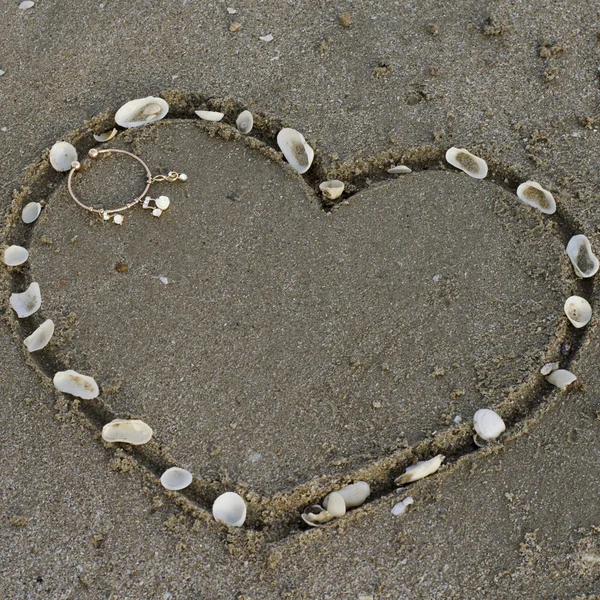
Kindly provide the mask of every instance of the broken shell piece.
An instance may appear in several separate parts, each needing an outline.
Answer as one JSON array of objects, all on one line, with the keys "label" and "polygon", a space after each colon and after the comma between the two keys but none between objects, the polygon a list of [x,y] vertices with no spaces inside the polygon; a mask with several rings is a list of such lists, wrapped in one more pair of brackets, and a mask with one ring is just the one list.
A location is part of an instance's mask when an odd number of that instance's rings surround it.
[{"label": "broken shell piece", "polygon": [[440,467],[446,456],[440,454],[429,460],[425,461],[419,461],[415,464],[406,468],[406,473],[396,479],[395,482],[401,485],[419,480],[428,476],[436,472]]},{"label": "broken shell piece", "polygon": [[320,183],[319,188],[325,197],[331,200],[335,200],[343,193],[345,185],[342,181],[338,180],[330,180]]},{"label": "broken shell piece", "polygon": [[553,385],[557,387],[562,391],[565,391],[570,384],[577,380],[577,378],[574,374],[567,370],[559,369],[554,371],[546,377],[546,380]]},{"label": "broken shell piece", "polygon": [[9,301],[11,306],[15,311],[19,318],[23,318],[28,317],[35,313],[41,306],[41,296],[39,284],[36,282],[32,282],[25,292],[11,294]]},{"label": "broken shell piece", "polygon": [[488,172],[487,163],[482,159],[472,154],[465,149],[451,147],[446,153],[446,161],[453,166],[463,171],[473,178],[482,179],[486,177]]},{"label": "broken shell piece", "polygon": [[[370,494],[370,487],[368,483],[364,481],[360,481],[344,487],[338,490],[337,493],[343,497],[347,509],[356,507],[362,505]],[[328,509],[330,496],[335,492],[332,492],[326,496],[323,502],[324,509]]]},{"label": "broken shell piece", "polygon": [[586,278],[593,276],[598,270],[600,263],[596,257],[592,252],[591,245],[588,239],[585,235],[580,234],[572,237],[569,242],[566,248],[566,252],[571,262],[576,273],[579,277]]},{"label": "broken shell piece", "polygon": [[165,117],[169,109],[167,102],[160,97],[148,97],[132,100],[123,105],[115,114],[115,122],[120,126],[126,128],[138,127],[153,122],[157,121]]},{"label": "broken shell piece", "polygon": [[403,500],[394,505],[391,512],[394,516],[400,516],[404,514],[409,506],[413,504],[414,502],[413,498],[410,495]]},{"label": "broken shell piece", "polygon": [[[481,409],[475,412],[473,419],[476,437],[485,442],[489,442],[498,438],[506,429],[504,421],[495,411],[488,409]],[[475,438],[475,443],[479,445],[478,440]]]},{"label": "broken shell piece", "polygon": [[197,116],[204,120],[215,122],[219,121],[224,117],[224,113],[215,111],[196,110],[195,113]]},{"label": "broken shell piece", "polygon": [[33,7],[35,3],[31,0],[23,0],[19,5],[19,9],[24,10],[25,10],[29,9]]},{"label": "broken shell piece", "polygon": [[109,141],[114,138],[117,133],[117,129],[113,128],[111,131],[107,131],[103,133],[99,134],[93,134],[94,139],[99,142],[103,143]]},{"label": "broken shell piece", "polygon": [[147,424],[140,420],[116,419],[103,426],[102,433],[102,438],[108,442],[121,442],[136,445],[146,444],[152,437],[153,431]]},{"label": "broken shell piece", "polygon": [[99,394],[99,389],[97,384],[93,378],[89,376],[83,375],[73,370],[58,371],[54,376],[53,381],[55,388],[62,392],[84,399],[95,399]]},{"label": "broken shell piece", "polygon": [[77,152],[73,145],[67,142],[62,141],[54,144],[50,150],[49,154],[49,158],[51,165],[56,171],[63,172],[71,170],[73,162],[77,161]]},{"label": "broken shell piece", "polygon": [[391,174],[407,174],[412,172],[412,169],[404,165],[398,165],[388,169],[387,172]]},{"label": "broken shell piece", "polygon": [[336,518],[319,505],[311,505],[307,507],[301,515],[301,517],[305,523],[312,527],[321,527],[326,523]]},{"label": "broken shell piece", "polygon": [[193,477],[189,471],[178,467],[171,467],[163,473],[160,479],[161,483],[165,489],[175,491],[183,489],[187,487],[192,483]]},{"label": "broken shell piece", "polygon": [[519,199],[526,204],[535,208],[546,214],[552,214],[556,212],[556,204],[553,196],[549,191],[544,189],[541,185],[534,181],[526,181],[518,186],[516,193]]},{"label": "broken shell piece", "polygon": [[13,245],[8,247],[4,250],[4,254],[3,258],[4,262],[7,266],[17,266],[22,264],[26,262],[29,256],[29,252],[26,248],[19,246]]},{"label": "broken shell piece", "polygon": [[29,351],[32,352],[42,349],[47,345],[53,334],[55,327],[53,322],[51,319],[47,319],[29,336],[25,338],[24,343]]},{"label": "broken shell piece", "polygon": [[170,199],[166,196],[160,196],[155,200],[155,204],[159,209],[164,210],[165,210],[169,207],[170,203]]},{"label": "broken shell piece", "polygon": [[274,38],[272,34],[268,34],[264,36],[259,36],[259,39],[265,42],[269,42],[273,40]]},{"label": "broken shell piece", "polygon": [[277,134],[277,143],[289,164],[297,171],[301,174],[305,173],[310,167],[314,158],[314,150],[310,147],[301,133],[291,128],[284,128]]},{"label": "broken shell piece", "polygon": [[236,121],[236,125],[239,131],[244,134],[249,134],[253,127],[253,116],[251,112],[247,110],[245,110],[237,117]]},{"label": "broken shell piece", "polygon": [[559,363],[557,362],[549,362],[551,363],[547,363],[540,369],[540,373],[544,376],[548,375],[559,368]]},{"label": "broken shell piece", "polygon": [[327,502],[326,511],[334,517],[338,518],[344,516],[346,513],[346,509],[347,509],[345,501],[342,495],[338,492],[331,492],[327,497]]},{"label": "broken shell piece", "polygon": [[213,504],[212,510],[213,516],[217,522],[221,522],[232,527],[238,527],[242,526],[246,518],[246,504],[243,498],[238,494],[234,492],[225,492],[216,498]]},{"label": "broken shell piece", "polygon": [[22,215],[22,221],[27,224],[33,223],[38,217],[41,212],[42,206],[39,202],[30,202],[23,208]]},{"label": "broken shell piece", "polygon": [[570,322],[577,328],[582,328],[591,320],[592,314],[592,308],[588,301],[584,298],[575,295],[569,297],[565,302],[564,307],[564,311]]}]

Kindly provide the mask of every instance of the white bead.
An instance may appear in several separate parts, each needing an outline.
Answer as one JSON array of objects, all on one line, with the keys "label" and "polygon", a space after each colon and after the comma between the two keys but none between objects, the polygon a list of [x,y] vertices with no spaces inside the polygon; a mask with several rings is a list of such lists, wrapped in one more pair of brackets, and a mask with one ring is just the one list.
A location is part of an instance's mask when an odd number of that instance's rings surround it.
[{"label": "white bead", "polygon": [[169,207],[170,203],[170,199],[166,196],[159,196],[155,201],[156,206],[161,210],[165,210]]},{"label": "white bead", "polygon": [[115,215],[113,221],[114,219],[114,223],[121,225],[123,223],[124,219],[122,215]]},{"label": "white bead", "polygon": [[152,210],[152,215],[156,217],[160,217],[162,213],[162,211],[160,208],[156,208]]},{"label": "white bead", "polygon": [[188,176],[184,173],[181,173],[178,177],[179,180],[182,181],[186,181],[188,180]]}]

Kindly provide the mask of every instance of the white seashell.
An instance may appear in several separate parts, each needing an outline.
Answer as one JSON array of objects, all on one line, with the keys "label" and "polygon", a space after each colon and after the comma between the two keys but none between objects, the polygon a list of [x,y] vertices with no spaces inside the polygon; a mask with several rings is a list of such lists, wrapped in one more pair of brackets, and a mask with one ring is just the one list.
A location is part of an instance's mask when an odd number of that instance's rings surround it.
[{"label": "white seashell", "polygon": [[572,237],[566,248],[566,252],[573,266],[576,273],[579,277],[586,278],[593,276],[598,270],[600,263],[592,252],[590,243],[588,239],[585,235],[580,234]]},{"label": "white seashell", "polygon": [[412,169],[404,165],[397,165],[387,170],[388,173],[393,174],[407,174],[412,172]]},{"label": "white seashell", "polygon": [[67,142],[57,142],[51,147],[49,155],[50,163],[54,169],[60,172],[65,172],[70,170],[73,162],[77,160],[77,152],[73,145]]},{"label": "white seashell", "polygon": [[403,500],[394,505],[391,512],[394,516],[400,516],[404,514],[409,506],[413,504],[414,502],[413,498],[410,495]]},{"label": "white seashell", "polygon": [[192,483],[193,477],[189,471],[178,467],[171,467],[163,473],[160,479],[161,483],[165,489],[175,491],[183,489],[187,487]]},{"label": "white seashell", "polygon": [[301,515],[301,517],[305,523],[312,527],[321,527],[326,523],[336,518],[319,505],[309,505]]},{"label": "white seashell", "polygon": [[[347,509],[356,507],[362,505],[370,494],[370,487],[368,483],[363,481],[360,481],[353,484],[349,485],[337,490],[337,493],[342,496],[342,497],[345,502]],[[323,502],[324,509],[327,509],[330,496],[336,492],[332,492],[326,496]]]},{"label": "white seashell", "polygon": [[29,9],[33,7],[35,3],[31,0],[23,0],[19,5],[19,9],[24,10]]},{"label": "white seashell", "polygon": [[166,196],[160,196],[155,200],[155,204],[159,209],[164,210],[165,210],[169,207],[170,203],[170,199]]},{"label": "white seashell", "polygon": [[22,219],[24,223],[29,224],[34,222],[38,217],[41,212],[42,206],[39,202],[30,202],[23,208],[22,215]]},{"label": "white seashell", "polygon": [[269,35],[262,36],[261,35],[259,39],[265,42],[269,42],[273,40],[274,39],[272,34],[267,34]]},{"label": "white seashell", "polygon": [[117,133],[117,129],[113,128],[112,130],[99,134],[93,134],[94,139],[99,142],[103,143],[109,141],[114,138]]},{"label": "white seashell", "polygon": [[195,113],[197,116],[204,120],[215,122],[219,121],[224,117],[224,113],[215,111],[196,110]]},{"label": "white seashell", "polygon": [[213,517],[216,521],[224,523],[229,526],[236,527],[242,526],[246,518],[246,504],[243,498],[238,494],[234,492],[226,492],[217,497],[212,506]]},{"label": "white seashell", "polygon": [[552,363],[547,363],[540,369],[540,373],[545,376],[548,375],[559,368],[559,363],[557,362],[550,362]]},{"label": "white seashell", "polygon": [[567,387],[577,379],[575,375],[567,370],[559,369],[554,371],[547,376],[546,379],[548,382],[557,387],[563,391],[565,391]]},{"label": "white seashell", "polygon": [[47,345],[53,334],[55,329],[53,321],[51,319],[47,319],[29,336],[25,338],[24,343],[29,351],[32,352],[42,349]]},{"label": "white seashell", "polygon": [[486,177],[488,172],[487,163],[482,159],[472,154],[465,149],[451,147],[446,153],[446,161],[453,166],[463,171],[473,178],[482,179]]},{"label": "white seashell", "polygon": [[115,121],[119,126],[127,128],[139,127],[145,124],[157,121],[165,117],[169,109],[167,102],[160,97],[148,97],[132,100],[123,105],[115,114]]},{"label": "white seashell", "polygon": [[419,461],[415,464],[406,468],[406,473],[396,479],[396,483],[401,484],[399,485],[416,481],[426,477],[436,472],[440,467],[445,458],[446,457],[440,454],[429,460],[425,461]]},{"label": "white seashell", "polygon": [[11,306],[15,311],[19,318],[23,318],[28,317],[35,313],[41,306],[41,296],[39,284],[36,282],[32,282],[25,292],[11,294],[9,301]]},{"label": "white seashell", "polygon": [[343,193],[345,185],[342,181],[338,180],[328,180],[330,181],[325,181],[320,184],[319,188],[326,197],[331,200],[335,200]]},{"label": "white seashell", "polygon": [[236,121],[236,125],[239,131],[244,134],[248,134],[252,130],[253,126],[253,116],[251,112],[247,110],[245,110],[237,117]]},{"label": "white seashell", "polygon": [[346,513],[346,503],[342,495],[338,492],[331,492],[327,497],[327,505],[326,509],[328,513],[337,518],[344,516]]},{"label": "white seashell", "polygon": [[22,264],[26,262],[29,256],[29,252],[26,248],[19,246],[13,245],[8,247],[4,250],[4,254],[3,258],[4,262],[7,266],[17,266]]},{"label": "white seashell", "polygon": [[55,388],[62,392],[84,399],[95,399],[99,394],[99,389],[97,384],[93,378],[89,376],[83,375],[73,370],[56,372],[53,381]]},{"label": "white seashell", "polygon": [[570,322],[577,328],[582,328],[591,320],[592,314],[592,310],[591,306],[587,300],[579,296],[574,295],[569,297],[565,302],[564,307],[564,311]]},{"label": "white seashell", "polygon": [[228,14],[236,14],[237,12],[237,10],[233,8],[229,7],[227,9]]},{"label": "white seashell", "polygon": [[147,424],[140,420],[115,419],[103,427],[102,432],[102,438],[108,442],[119,442],[128,443],[134,445],[139,445],[147,443],[152,437],[153,431]]},{"label": "white seashell", "polygon": [[552,214],[556,212],[556,204],[553,196],[549,191],[544,189],[541,185],[534,181],[526,181],[518,186],[516,193],[519,199],[526,204],[535,208],[546,214]]},{"label": "white seashell", "polygon": [[314,151],[308,144],[302,134],[291,128],[284,128],[277,134],[277,143],[289,164],[297,171],[301,174],[305,173],[310,167],[314,158]]},{"label": "white seashell", "polygon": [[475,431],[478,437],[486,442],[492,441],[499,437],[506,429],[505,423],[499,415],[495,411],[488,409],[481,409],[475,412],[473,419]]}]

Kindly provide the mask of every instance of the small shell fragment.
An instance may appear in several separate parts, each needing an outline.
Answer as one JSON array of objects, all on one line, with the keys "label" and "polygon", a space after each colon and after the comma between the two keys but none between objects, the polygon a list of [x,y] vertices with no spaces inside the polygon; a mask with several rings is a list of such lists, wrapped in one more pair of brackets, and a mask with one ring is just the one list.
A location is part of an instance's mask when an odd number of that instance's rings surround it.
[{"label": "small shell fragment", "polygon": [[482,179],[486,177],[488,172],[487,163],[482,159],[472,154],[465,149],[455,147],[451,147],[446,153],[446,161],[453,166],[463,171],[473,178]]},{"label": "small shell fragment", "polygon": [[132,100],[123,105],[115,114],[115,122],[120,126],[126,128],[133,128],[157,121],[165,117],[169,109],[168,103],[161,98],[151,96]]},{"label": "small shell fragment", "polygon": [[419,461],[415,464],[406,468],[406,473],[396,479],[395,482],[401,485],[406,483],[410,483],[426,477],[436,472],[440,467],[445,458],[446,457],[440,454],[429,460],[425,461]]},{"label": "small shell fragment", "polygon": [[291,128],[284,128],[277,134],[277,143],[289,164],[297,171],[301,174],[305,173],[311,166],[314,158],[314,150],[310,147],[301,133]]},{"label": "small shell fragment", "polygon": [[345,185],[342,181],[338,180],[329,180],[322,182],[319,186],[319,188],[322,192],[324,196],[330,200],[335,200],[343,193]]},{"label": "small shell fragment", "polygon": [[301,516],[301,517],[305,523],[312,527],[321,527],[326,523],[336,518],[332,515],[324,508],[319,505],[311,505],[306,507]]},{"label": "small shell fragment", "polygon": [[253,127],[253,116],[251,112],[245,109],[236,119],[236,125],[239,131],[244,134],[249,134]]},{"label": "small shell fragment", "polygon": [[261,35],[259,39],[265,42],[269,42],[273,40],[274,38],[272,34],[267,34],[269,35],[262,36]]},{"label": "small shell fragment", "polygon": [[400,516],[404,514],[409,506],[413,504],[414,502],[413,498],[410,495],[403,500],[394,505],[391,512],[394,516]]},{"label": "small shell fragment", "polygon": [[338,492],[332,492],[327,496],[328,500],[326,509],[328,513],[337,518],[344,516],[346,513],[346,503],[342,495]]},{"label": "small shell fragment", "polygon": [[4,251],[3,259],[5,264],[8,266],[17,266],[22,264],[26,262],[29,256],[29,252],[26,248],[19,246],[14,245],[7,247]]},{"label": "small shell fragment", "polygon": [[25,338],[24,343],[30,353],[36,351],[43,349],[49,342],[54,332],[55,327],[53,322],[51,319],[47,319],[29,336]]},{"label": "small shell fragment", "polygon": [[153,431],[147,424],[140,420],[116,419],[103,426],[102,433],[102,438],[108,442],[120,442],[135,445],[139,445],[147,443],[152,437]]},{"label": "small shell fragment", "polygon": [[407,174],[412,172],[412,169],[404,165],[398,165],[388,169],[387,172],[391,174]]},{"label": "small shell fragment", "polygon": [[591,245],[588,239],[585,235],[580,234],[572,237],[569,242],[566,248],[566,252],[570,260],[577,275],[583,278],[588,278],[594,275],[599,270],[600,262],[592,252]]},{"label": "small shell fragment", "polygon": [[506,430],[506,426],[502,418],[495,411],[488,409],[481,409],[475,412],[473,419],[476,435],[485,442],[489,442],[496,439]]},{"label": "small shell fragment", "polygon": [[564,311],[567,317],[574,327],[581,328],[588,324],[592,316],[592,307],[586,299],[576,295],[569,297],[565,302],[564,307]]},{"label": "small shell fragment", "polygon": [[163,473],[160,479],[161,483],[165,489],[175,491],[183,489],[187,487],[192,483],[193,477],[189,471],[178,467],[171,467]]},{"label": "small shell fragment", "polygon": [[22,221],[27,224],[31,224],[38,218],[40,214],[42,209],[42,205],[37,202],[30,202],[23,208],[22,215]]},{"label": "small shell fragment", "polygon": [[58,371],[53,378],[53,382],[56,389],[62,392],[84,399],[95,399],[99,394],[99,389],[97,384],[93,378],[89,376],[83,375],[73,370]]},{"label": "small shell fragment", "polygon": [[100,134],[93,134],[94,139],[98,142],[103,143],[109,141],[114,138],[118,131],[115,127],[111,130]]},{"label": "small shell fragment", "polygon": [[553,196],[549,191],[544,189],[540,184],[534,181],[526,181],[518,186],[516,193],[519,199],[526,204],[535,208],[545,214],[554,214],[556,211],[556,204]]},{"label": "small shell fragment", "polygon": [[56,171],[63,172],[69,171],[73,162],[77,161],[77,152],[73,145],[67,142],[61,141],[54,144],[50,150],[49,157],[51,165]]},{"label": "small shell fragment", "polygon": [[23,0],[19,5],[18,9],[24,10],[29,9],[33,7],[35,3],[31,0]]},{"label": "small shell fragment", "polygon": [[541,369],[540,368],[540,373],[544,376],[548,375],[559,368],[559,363],[557,362],[551,362],[543,365]]},{"label": "small shell fragment", "polygon": [[549,374],[546,378],[548,382],[557,387],[562,391],[565,391],[570,384],[577,380],[577,378],[574,374],[567,370],[562,369],[558,369]]},{"label": "small shell fragment", "polygon": [[32,282],[25,292],[11,294],[9,301],[11,306],[15,311],[19,318],[23,318],[28,317],[35,313],[41,306],[41,296],[39,284],[36,282]]},{"label": "small shell fragment", "polygon": [[224,113],[215,111],[196,110],[195,113],[197,116],[204,120],[215,122],[219,121],[224,117]]},{"label": "small shell fragment", "polygon": [[224,523],[229,526],[234,527],[238,527],[242,526],[246,518],[246,504],[243,498],[238,494],[234,492],[225,492],[216,498],[213,504],[212,510],[213,516],[216,521]]},{"label": "small shell fragment", "polygon": [[[360,481],[353,484],[349,485],[337,490],[337,493],[343,497],[347,509],[356,507],[362,505],[366,500],[370,493],[370,487],[368,483],[364,481]],[[327,510],[330,497],[333,493],[327,495],[323,502],[323,507]]]}]

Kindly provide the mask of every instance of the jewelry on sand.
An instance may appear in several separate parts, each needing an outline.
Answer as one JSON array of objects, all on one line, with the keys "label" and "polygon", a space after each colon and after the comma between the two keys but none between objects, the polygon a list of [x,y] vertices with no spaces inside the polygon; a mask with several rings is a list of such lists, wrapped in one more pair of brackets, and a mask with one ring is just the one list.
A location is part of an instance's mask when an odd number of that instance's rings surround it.
[{"label": "jewelry on sand", "polygon": [[[162,212],[167,209],[170,203],[170,199],[166,196],[160,196],[154,199],[146,195],[151,185],[157,182],[164,182],[187,181],[187,175],[184,173],[178,173],[174,171],[170,171],[167,175],[157,175],[153,176],[149,168],[141,158],[130,152],[113,148],[100,150],[93,148],[88,151],[89,158],[93,160],[98,158],[100,154],[120,153],[131,157],[138,161],[144,168],[146,172],[146,186],[142,193],[132,201],[118,208],[114,209],[94,208],[85,204],[76,197],[72,187],[72,180],[75,173],[81,169],[81,163],[76,160],[71,163],[71,167],[68,178],[68,191],[71,196],[79,206],[92,213],[100,215],[106,221],[113,219],[113,222],[119,225],[123,223],[124,219],[120,213],[132,207],[137,204],[143,199],[142,207],[145,209],[151,209],[153,216],[157,217],[161,216]],[[149,205],[153,202],[154,206]]]}]

